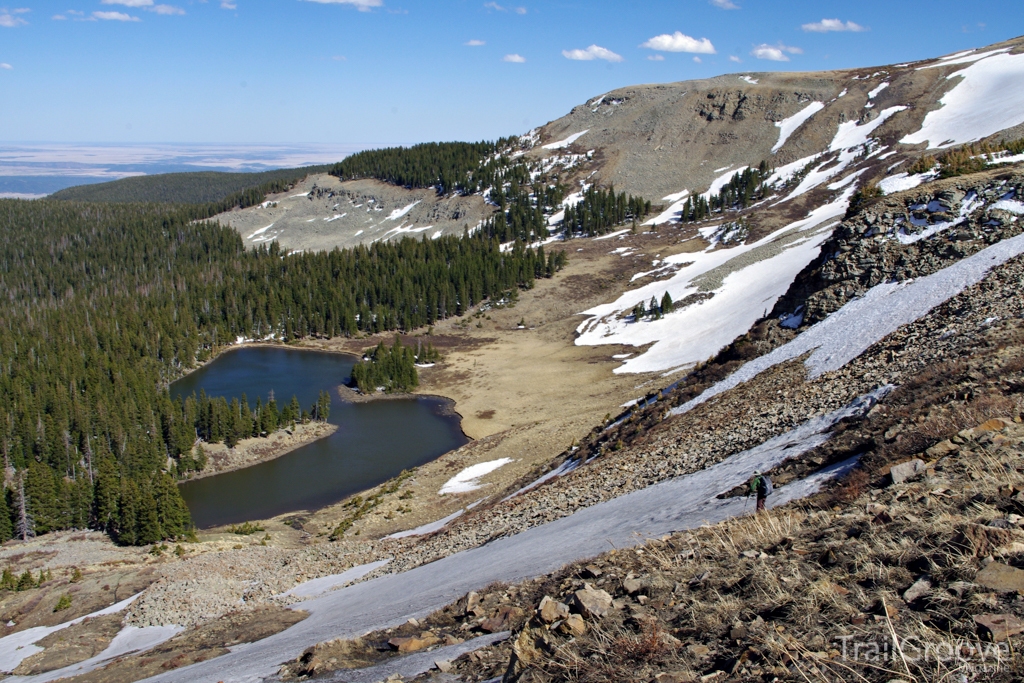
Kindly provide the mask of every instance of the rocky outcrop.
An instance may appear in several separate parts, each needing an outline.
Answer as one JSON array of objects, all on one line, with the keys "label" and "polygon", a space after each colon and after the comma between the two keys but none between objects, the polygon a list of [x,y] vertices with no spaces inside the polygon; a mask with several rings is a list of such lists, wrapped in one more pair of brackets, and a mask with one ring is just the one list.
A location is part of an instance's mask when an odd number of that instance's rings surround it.
[{"label": "rocky outcrop", "polygon": [[938,182],[877,200],[842,222],[822,247],[820,255],[798,277],[785,295],[775,305],[771,315],[787,324],[807,326],[823,319],[849,301],[882,282],[903,281],[931,274],[998,241],[1020,234],[1024,226],[1019,216],[1000,207],[1024,198],[1024,170],[1002,169]]}]

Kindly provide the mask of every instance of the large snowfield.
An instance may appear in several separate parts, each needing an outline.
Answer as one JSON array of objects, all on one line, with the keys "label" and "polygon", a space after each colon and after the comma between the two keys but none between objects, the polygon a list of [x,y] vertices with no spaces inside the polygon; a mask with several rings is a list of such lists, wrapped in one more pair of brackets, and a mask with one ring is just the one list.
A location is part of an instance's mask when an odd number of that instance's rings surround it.
[{"label": "large snowfield", "polygon": [[928,143],[928,149],[939,148],[976,141],[1005,129],[1024,123],[1024,63],[1024,54],[1006,54],[1002,50],[943,62],[934,66],[973,61],[969,67],[949,75],[947,79],[962,79],[941,98],[941,107],[927,114],[920,130],[903,138],[901,142],[907,144]]}]

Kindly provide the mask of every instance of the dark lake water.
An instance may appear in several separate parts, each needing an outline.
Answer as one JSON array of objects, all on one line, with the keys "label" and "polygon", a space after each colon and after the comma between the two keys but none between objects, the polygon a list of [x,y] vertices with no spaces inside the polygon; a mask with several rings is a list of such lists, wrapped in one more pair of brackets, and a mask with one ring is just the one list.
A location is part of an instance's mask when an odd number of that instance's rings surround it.
[{"label": "dark lake water", "polygon": [[353,404],[340,401],[336,388],[348,379],[355,359],[345,355],[271,347],[248,347],[221,354],[216,360],[171,385],[171,397],[187,396],[203,388],[209,396],[241,397],[244,392],[253,407],[260,396],[266,404],[271,389],[280,408],[295,395],[304,409],[313,404],[321,390],[330,390],[332,399],[329,421],[340,427],[333,435],[300,448],[277,459],[232,472],[183,483],[180,490],[199,528],[266,518],[296,510],[306,510],[332,504],[353,493],[374,486],[398,474],[402,470],[424,464],[467,442],[460,428],[458,416],[451,413],[448,402],[428,397]]}]

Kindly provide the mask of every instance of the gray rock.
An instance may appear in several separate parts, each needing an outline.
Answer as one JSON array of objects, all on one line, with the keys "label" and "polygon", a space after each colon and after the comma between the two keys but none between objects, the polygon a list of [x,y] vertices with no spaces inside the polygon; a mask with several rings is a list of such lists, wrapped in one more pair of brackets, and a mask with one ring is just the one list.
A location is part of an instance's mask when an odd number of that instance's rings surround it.
[{"label": "gray rock", "polygon": [[919,459],[915,459],[892,466],[890,470],[890,474],[893,484],[900,484],[915,476],[925,468],[925,463]]},{"label": "gray rock", "polygon": [[588,586],[583,589],[576,591],[573,598],[573,610],[587,618],[600,618],[606,615],[613,607],[613,601],[612,596],[605,591],[598,589],[594,589]]}]

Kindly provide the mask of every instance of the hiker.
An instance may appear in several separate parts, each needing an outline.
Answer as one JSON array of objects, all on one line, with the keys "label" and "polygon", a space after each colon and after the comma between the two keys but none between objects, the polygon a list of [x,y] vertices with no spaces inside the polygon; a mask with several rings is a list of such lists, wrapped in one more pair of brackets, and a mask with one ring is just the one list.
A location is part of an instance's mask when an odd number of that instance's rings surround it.
[{"label": "hiker", "polygon": [[756,511],[761,512],[765,511],[766,499],[773,491],[773,486],[770,478],[759,470],[755,470],[749,485],[749,495],[756,495]]}]

